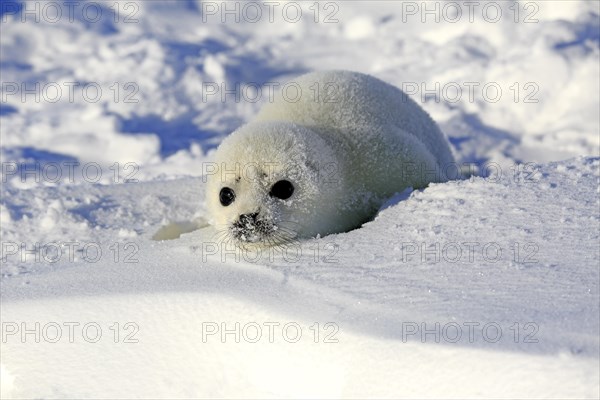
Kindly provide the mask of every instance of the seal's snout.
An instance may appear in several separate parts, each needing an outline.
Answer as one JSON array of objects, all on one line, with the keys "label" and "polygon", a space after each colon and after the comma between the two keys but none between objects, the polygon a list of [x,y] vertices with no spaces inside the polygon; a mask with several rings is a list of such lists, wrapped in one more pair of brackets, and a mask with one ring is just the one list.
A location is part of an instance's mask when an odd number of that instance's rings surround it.
[{"label": "seal's snout", "polygon": [[252,213],[248,214],[244,214],[240,215],[239,220],[240,225],[245,226],[252,226],[256,224],[258,216],[258,213]]},{"label": "seal's snout", "polygon": [[259,241],[266,236],[270,234],[273,229],[273,225],[260,219],[258,213],[249,213],[247,214],[241,214],[238,219],[232,224],[231,231],[234,237],[239,240],[246,242],[255,242]]}]

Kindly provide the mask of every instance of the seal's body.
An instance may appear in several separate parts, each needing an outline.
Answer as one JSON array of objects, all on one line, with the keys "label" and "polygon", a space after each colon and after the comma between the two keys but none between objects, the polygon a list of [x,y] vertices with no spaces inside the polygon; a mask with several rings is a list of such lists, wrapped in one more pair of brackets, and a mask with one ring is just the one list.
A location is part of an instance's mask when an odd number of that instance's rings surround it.
[{"label": "seal's body", "polygon": [[[445,172],[454,160],[446,139],[429,115],[398,89],[368,75],[346,71],[329,71],[306,74],[286,85],[287,93],[283,92],[261,110],[254,120],[238,129],[223,141],[215,155],[215,169],[209,177],[207,192],[207,204],[213,223],[238,243],[278,244],[299,237],[309,237],[347,231],[371,219],[385,200],[409,187],[421,188],[432,182],[446,181]],[[296,96],[288,95],[295,90]]]}]

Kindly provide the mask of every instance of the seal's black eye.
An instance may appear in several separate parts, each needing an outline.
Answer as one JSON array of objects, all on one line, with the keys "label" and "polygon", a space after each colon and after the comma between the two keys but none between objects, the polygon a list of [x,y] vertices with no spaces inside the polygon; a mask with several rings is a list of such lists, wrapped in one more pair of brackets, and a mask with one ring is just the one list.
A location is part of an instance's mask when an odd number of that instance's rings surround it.
[{"label": "seal's black eye", "polygon": [[294,191],[294,187],[290,181],[284,180],[280,180],[273,185],[270,192],[270,196],[278,198],[283,200],[287,199],[291,197]]},{"label": "seal's black eye", "polygon": [[235,201],[235,193],[231,188],[225,187],[223,188],[222,188],[219,195],[220,203],[224,206],[228,206]]}]

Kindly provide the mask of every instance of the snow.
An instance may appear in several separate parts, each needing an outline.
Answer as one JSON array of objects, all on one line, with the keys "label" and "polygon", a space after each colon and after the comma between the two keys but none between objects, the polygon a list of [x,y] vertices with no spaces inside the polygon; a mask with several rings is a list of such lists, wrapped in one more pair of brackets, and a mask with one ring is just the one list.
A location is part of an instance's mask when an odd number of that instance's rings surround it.
[{"label": "snow", "polygon": [[[114,2],[103,2],[103,18],[94,24],[76,12],[75,21],[22,20],[3,4],[0,43],[2,75],[1,133],[2,183],[0,210],[2,240],[0,389],[2,398],[276,398],[280,397],[357,398],[598,398],[600,394],[599,237],[600,233],[599,6],[597,2],[521,2],[517,23],[512,2],[493,3],[485,16],[477,7],[471,23],[464,4],[459,22],[449,22],[451,8],[437,22],[423,14],[422,2],[321,3],[318,24],[309,3],[302,3],[303,17],[296,22],[285,21],[278,6],[270,23],[265,3],[262,18],[255,22],[209,14],[207,7],[221,2],[156,2],[118,3],[117,23]],[[204,226],[205,163],[224,136],[252,117],[268,98],[265,82],[282,82],[309,70],[343,68],[368,73],[406,90],[439,124],[460,163],[474,163],[479,175],[397,195],[383,206],[376,219],[353,231],[304,241],[287,252],[233,253],[217,244],[214,228]],[[262,87],[260,102],[206,94],[209,83]],[[58,83],[64,94],[53,104],[50,93],[35,95],[8,94],[22,85]],[[98,83],[103,95],[97,102],[87,101],[78,89],[70,101],[65,82]],[[182,234],[175,240],[152,240],[158,230],[176,221]],[[502,87],[502,97],[495,102],[480,90],[488,82]],[[487,21],[496,7],[502,7],[502,19],[495,23]],[[471,102],[465,81],[478,83]],[[457,83],[463,95],[454,102],[453,85]],[[124,21],[135,10],[136,23]],[[136,102],[123,101],[133,91]],[[527,15],[539,21],[525,24]]]}]

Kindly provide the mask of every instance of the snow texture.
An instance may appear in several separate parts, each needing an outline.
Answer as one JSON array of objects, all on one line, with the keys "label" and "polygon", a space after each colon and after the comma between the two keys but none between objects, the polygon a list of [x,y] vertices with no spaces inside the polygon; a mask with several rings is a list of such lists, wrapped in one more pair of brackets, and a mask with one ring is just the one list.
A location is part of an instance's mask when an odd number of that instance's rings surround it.
[{"label": "snow texture", "polygon": [[[271,22],[266,4],[258,3],[262,18],[223,16],[220,3],[194,1],[94,2],[103,15],[94,23],[76,5],[73,22],[65,8],[59,21],[32,20],[36,2],[0,2],[1,132],[2,183],[0,209],[2,243],[0,388],[2,398],[373,398],[598,398],[600,394],[600,236],[599,2],[481,2],[472,12],[462,3],[427,2],[439,18],[424,13],[422,2],[335,2],[298,4],[303,14],[296,23],[282,17],[283,3],[275,8]],[[253,118],[269,99],[267,88],[311,70],[351,69],[374,76],[401,89],[429,113],[449,139],[456,161],[478,165],[471,177],[398,193],[383,205],[375,219],[350,232],[304,240],[288,252],[232,253],[215,242],[217,232],[205,222],[206,165],[215,149],[228,134]],[[70,100],[67,83],[97,84],[103,95],[94,103],[76,87]],[[92,180],[90,164],[96,162],[103,174]],[[162,227],[173,240],[154,240]],[[57,84],[63,91],[57,102],[50,102]],[[256,88],[262,89],[259,101],[248,101]],[[62,177],[55,180],[51,169],[58,164]],[[29,92],[40,82],[40,100]],[[241,99],[222,92],[236,87]],[[476,83],[471,101],[466,83]],[[452,83],[463,89],[457,100]]]}]

